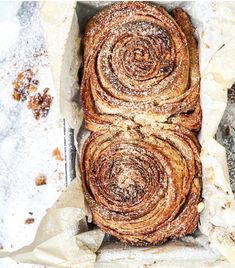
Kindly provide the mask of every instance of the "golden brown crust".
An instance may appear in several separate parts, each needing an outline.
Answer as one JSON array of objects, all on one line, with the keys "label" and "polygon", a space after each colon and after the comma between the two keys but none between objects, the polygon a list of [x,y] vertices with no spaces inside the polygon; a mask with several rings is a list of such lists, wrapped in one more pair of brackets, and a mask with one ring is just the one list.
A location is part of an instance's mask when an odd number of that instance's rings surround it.
[{"label": "golden brown crust", "polygon": [[189,50],[190,62],[190,87],[194,87],[197,94],[197,101],[192,109],[187,111],[189,113],[183,113],[177,114],[172,117],[168,119],[168,122],[181,125],[191,130],[198,131],[201,126],[202,115],[200,103],[200,77],[199,62],[198,47],[197,42],[194,36],[194,30],[186,13],[180,8],[175,8],[172,12],[173,17],[185,35],[187,40]]},{"label": "golden brown crust", "polygon": [[104,130],[92,133],[83,146],[81,161],[82,180],[84,192],[92,212],[93,220],[100,228],[125,242],[135,245],[157,244],[163,242],[169,238],[177,238],[193,232],[197,226],[198,216],[197,206],[200,199],[200,190],[201,166],[199,156],[199,146],[194,135],[185,128],[168,124],[157,124],[151,129],[147,127],[142,127],[136,130],[125,131],[115,128],[111,131]]},{"label": "golden brown crust", "polygon": [[201,191],[201,165],[199,157],[200,145],[192,131],[199,131],[201,124],[201,109],[199,100],[200,78],[197,42],[194,37],[194,31],[187,15],[180,7],[172,11],[172,18],[162,7],[142,2],[120,2],[106,8],[91,19],[87,26],[84,38],[84,69],[81,92],[87,129],[93,131],[83,146],[80,164],[84,192],[92,212],[93,220],[101,229],[125,242],[139,246],[162,243],[170,238],[178,238],[195,231],[199,217],[197,209]]},{"label": "golden brown crust", "polygon": [[201,122],[201,114],[199,102],[199,92],[200,76],[198,64],[198,52],[192,26],[187,16],[182,9],[174,9],[173,14],[174,19],[161,7],[142,2],[119,2],[103,10],[91,19],[87,26],[83,41],[84,47],[84,70],[82,84],[82,96],[86,125],[89,130],[94,131],[114,125],[124,127],[128,126],[135,127],[141,125],[145,125],[145,121],[152,122],[173,122],[184,126],[192,130],[199,130]]}]

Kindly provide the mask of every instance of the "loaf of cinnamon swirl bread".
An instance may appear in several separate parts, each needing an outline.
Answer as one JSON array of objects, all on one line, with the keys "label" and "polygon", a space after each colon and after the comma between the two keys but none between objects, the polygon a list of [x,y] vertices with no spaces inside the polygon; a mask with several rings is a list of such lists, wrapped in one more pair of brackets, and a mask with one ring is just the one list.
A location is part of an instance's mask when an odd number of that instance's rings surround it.
[{"label": "loaf of cinnamon swirl bread", "polygon": [[119,2],[104,9],[89,21],[83,41],[84,47],[84,67],[81,91],[86,127],[92,132],[83,145],[80,165],[82,176],[82,184],[86,199],[91,209],[93,220],[101,229],[127,243],[139,246],[162,243],[170,238],[178,238],[191,233],[196,229],[199,216],[197,209],[201,192],[201,166],[199,157],[200,147],[195,134],[201,127],[201,110],[199,101],[200,79],[197,43],[194,36],[194,30],[186,13],[180,8],[174,9],[171,16],[162,7],[144,2]]}]

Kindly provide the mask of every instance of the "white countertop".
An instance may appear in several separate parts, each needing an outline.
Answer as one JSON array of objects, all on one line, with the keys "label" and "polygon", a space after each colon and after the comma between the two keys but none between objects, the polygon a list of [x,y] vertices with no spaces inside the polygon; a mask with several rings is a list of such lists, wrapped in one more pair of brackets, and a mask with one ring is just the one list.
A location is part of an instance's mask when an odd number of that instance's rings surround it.
[{"label": "white countertop", "polygon": [[[52,151],[58,147],[64,157],[64,136],[63,121],[59,114],[55,97],[55,93],[52,80],[38,16],[38,2],[0,2],[0,34],[1,38],[0,47],[0,157],[0,244],[5,252],[15,250],[29,243],[33,240],[36,230],[42,218],[46,211],[55,201],[65,186],[65,180],[64,161],[55,160],[52,156]],[[35,78],[39,80],[38,90],[42,92],[45,87],[50,87],[49,93],[54,97],[52,105],[48,116],[37,121],[34,118],[31,111],[26,107],[26,103],[16,102],[12,97],[12,83],[18,73],[29,68],[35,73]],[[34,265],[30,265],[16,264],[15,262],[4,259],[0,259],[0,268],[19,267],[41,267]],[[47,185],[35,186],[35,178],[42,173],[47,179]],[[25,224],[26,218],[34,218],[34,223],[30,224]]]}]

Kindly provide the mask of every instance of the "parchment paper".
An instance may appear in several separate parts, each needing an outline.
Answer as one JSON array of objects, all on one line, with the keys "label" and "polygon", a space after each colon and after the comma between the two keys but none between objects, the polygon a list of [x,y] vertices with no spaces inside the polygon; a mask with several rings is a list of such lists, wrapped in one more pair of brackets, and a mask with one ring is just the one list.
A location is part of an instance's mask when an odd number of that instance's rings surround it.
[{"label": "parchment paper", "polygon": [[[105,234],[98,229],[89,230],[86,219],[92,217],[85,203],[80,183],[79,176],[71,183],[55,205],[48,212],[41,223],[34,241],[31,245],[12,253],[0,253],[2,257],[7,256],[21,262],[36,263],[56,267],[143,267],[147,265],[154,267],[233,267],[235,263],[235,207],[234,198],[229,183],[225,152],[224,148],[215,141],[214,136],[226,106],[227,98],[227,88],[231,86],[235,80],[235,5],[231,2],[175,2],[171,4],[160,3],[170,10],[174,6],[182,6],[190,16],[196,28],[200,51],[200,67],[202,76],[201,87],[201,103],[203,111],[202,128],[199,137],[202,147],[201,159],[203,167],[203,187],[204,209],[201,214],[200,219],[199,231],[194,235],[156,247],[147,247],[141,248],[127,247],[120,243],[107,240],[101,245]],[[76,55],[79,42],[77,18],[75,11],[75,2],[71,2],[68,6],[60,2],[43,2],[41,12],[42,24],[46,38],[51,65],[57,89],[61,112],[78,134],[82,119],[81,108],[76,98],[77,90],[76,83],[77,79],[76,75],[80,61]],[[83,17],[82,23],[90,14],[108,2],[85,2],[77,4],[77,14]],[[62,31],[58,38],[58,31]]]}]

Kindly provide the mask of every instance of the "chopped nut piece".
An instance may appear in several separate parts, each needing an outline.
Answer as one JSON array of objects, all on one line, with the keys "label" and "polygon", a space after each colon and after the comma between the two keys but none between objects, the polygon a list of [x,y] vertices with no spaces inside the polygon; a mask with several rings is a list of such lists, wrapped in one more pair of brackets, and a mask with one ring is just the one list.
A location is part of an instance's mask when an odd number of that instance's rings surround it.
[{"label": "chopped nut piece", "polygon": [[205,206],[203,202],[200,202],[197,207],[197,209],[199,213],[202,212]]},{"label": "chopped nut piece", "polygon": [[58,147],[52,151],[52,158],[53,156],[56,160],[63,161],[64,160],[62,156],[61,157],[61,153]]},{"label": "chopped nut piece", "polygon": [[49,88],[45,88],[43,92],[43,94],[39,93],[37,93],[33,96],[31,96],[29,101],[28,104],[28,109],[31,109],[36,120],[37,118],[37,120],[41,117],[46,117],[50,109],[51,104],[52,100],[52,97],[48,94]]},{"label": "chopped nut piece", "polygon": [[19,80],[22,80],[23,76],[23,73],[25,72],[20,72],[17,76],[18,81]]},{"label": "chopped nut piece", "polygon": [[37,178],[36,176],[35,183],[37,186],[45,185],[46,183],[46,177],[41,175],[40,174]]},{"label": "chopped nut piece", "polygon": [[28,88],[28,92],[31,93],[35,92],[37,89],[37,87],[35,85],[31,84]]},{"label": "chopped nut piece", "polygon": [[12,96],[14,100],[18,101],[22,101],[26,100],[28,95],[31,93],[36,91],[37,89],[37,83],[33,82],[34,81],[39,81],[37,80],[33,80],[32,82],[33,73],[29,68],[28,70],[21,72],[17,75],[17,79],[13,82],[13,92]]},{"label": "chopped nut piece", "polygon": [[21,96],[19,92],[15,89],[14,88],[12,96],[14,100],[19,101],[21,100]]},{"label": "chopped nut piece", "polygon": [[30,224],[34,223],[35,219],[33,218],[28,218],[25,220],[25,224]]}]

